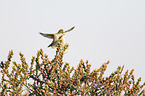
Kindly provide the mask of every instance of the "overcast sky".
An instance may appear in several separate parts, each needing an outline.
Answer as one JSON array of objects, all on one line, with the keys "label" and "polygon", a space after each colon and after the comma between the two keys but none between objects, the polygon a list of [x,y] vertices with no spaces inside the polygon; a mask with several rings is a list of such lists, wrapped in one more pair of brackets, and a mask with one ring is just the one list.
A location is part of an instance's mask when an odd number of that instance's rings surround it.
[{"label": "overcast sky", "polygon": [[42,48],[47,55],[48,55],[50,59],[54,58],[55,53],[55,49],[47,48],[47,47],[51,42],[53,40],[45,38],[39,34],[39,32],[56,33],[60,28],[67,30],[75,25],[75,29],[65,35],[66,41],[70,46],[66,52],[64,58],[64,62],[68,62],[72,66],[77,67],[77,66],[82,58],[85,62],[87,59],[91,65],[92,63],[92,70],[101,66],[104,62],[111,61],[104,76],[110,76],[111,72],[115,71],[117,67],[125,65],[124,70],[130,69],[135,69],[135,79],[142,77],[142,81],[145,82],[145,0],[0,0],[0,55],[0,61],[5,61],[7,58],[9,50],[14,50],[14,58],[11,60],[15,61],[20,62],[18,53],[22,52],[26,58],[26,60],[29,64],[32,56],[36,56],[37,51]]}]

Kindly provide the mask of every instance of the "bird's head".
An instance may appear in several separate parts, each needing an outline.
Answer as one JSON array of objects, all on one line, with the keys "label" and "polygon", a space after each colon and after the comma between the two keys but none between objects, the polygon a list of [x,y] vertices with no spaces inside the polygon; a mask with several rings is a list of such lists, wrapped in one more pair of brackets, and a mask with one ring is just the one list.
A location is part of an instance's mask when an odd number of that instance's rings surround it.
[{"label": "bird's head", "polygon": [[63,33],[63,29],[61,29],[57,32],[59,33]]}]

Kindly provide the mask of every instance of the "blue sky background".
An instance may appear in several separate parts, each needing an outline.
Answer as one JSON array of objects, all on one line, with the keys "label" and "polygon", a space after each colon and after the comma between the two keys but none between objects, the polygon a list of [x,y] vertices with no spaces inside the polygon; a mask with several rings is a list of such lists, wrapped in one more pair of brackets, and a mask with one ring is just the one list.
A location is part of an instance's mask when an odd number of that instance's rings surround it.
[{"label": "blue sky background", "polygon": [[145,0],[0,0],[0,45],[1,43],[0,52],[0,61],[5,61],[7,57],[10,50],[14,50],[14,56],[12,60],[20,63],[18,52],[22,52],[26,58],[26,60],[29,64],[32,56],[36,56],[37,51],[41,48],[47,53],[50,59],[54,58],[55,53],[55,49],[46,47],[51,43],[52,40],[42,37],[38,32],[56,33],[61,28],[65,30],[75,26],[75,29],[65,35],[66,41],[70,46],[66,53],[64,57],[64,62],[68,62],[72,66],[77,67],[77,66],[82,58],[84,61],[89,60],[89,63],[92,64],[92,70],[101,66],[104,62],[111,61],[104,76],[110,76],[111,72],[115,71],[117,67],[125,65],[124,70],[130,69],[135,69],[134,75],[136,79],[142,76],[142,81],[145,82],[145,32]]}]

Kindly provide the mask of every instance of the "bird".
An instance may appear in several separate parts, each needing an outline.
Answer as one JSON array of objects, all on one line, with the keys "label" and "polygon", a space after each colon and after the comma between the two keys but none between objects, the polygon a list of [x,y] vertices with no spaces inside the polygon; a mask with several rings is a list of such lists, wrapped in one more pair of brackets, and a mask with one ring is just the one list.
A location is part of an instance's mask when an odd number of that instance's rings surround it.
[{"label": "bird", "polygon": [[41,35],[50,39],[53,39],[52,43],[47,47],[52,47],[54,49],[59,43],[61,48],[64,47],[65,43],[66,43],[64,37],[64,33],[66,33],[74,29],[76,27],[73,27],[68,30],[66,31],[63,31],[63,29],[60,29],[57,33],[53,34],[42,33],[40,32]]}]

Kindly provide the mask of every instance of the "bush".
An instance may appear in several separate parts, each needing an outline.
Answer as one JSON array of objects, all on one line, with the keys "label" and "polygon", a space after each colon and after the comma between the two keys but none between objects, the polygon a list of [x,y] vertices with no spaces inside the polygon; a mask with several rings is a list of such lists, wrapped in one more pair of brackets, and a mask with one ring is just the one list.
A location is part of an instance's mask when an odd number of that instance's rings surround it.
[{"label": "bush", "polygon": [[57,96],[61,95],[70,96],[68,95],[75,96],[73,95],[90,96],[101,96],[103,95],[108,96],[112,95],[117,96],[125,95],[123,96],[134,96],[138,95],[141,96],[145,95],[145,89],[143,89],[145,85],[145,83],[141,85],[140,84],[141,78],[140,78],[135,82],[134,76],[133,73],[133,68],[129,73],[128,69],[123,75],[122,71],[124,67],[119,66],[115,72],[111,73],[111,75],[107,77],[103,77],[103,75],[106,69],[109,62],[102,64],[102,66],[98,69],[96,69],[91,72],[90,73],[90,69],[91,65],[87,62],[89,61],[83,62],[85,61],[81,60],[77,68],[75,70],[74,67],[69,67],[69,63],[64,63],[63,60],[64,53],[65,51],[68,47],[68,45],[65,45],[65,47],[61,49],[60,47],[57,47],[55,58],[51,60],[49,60],[48,55],[44,54],[43,50],[41,48],[38,52],[36,57],[32,56],[31,64],[26,63],[24,55],[21,53],[19,53],[21,62],[21,64],[17,64],[14,60],[12,63],[13,64],[11,72],[9,69],[11,67],[10,64],[13,54],[13,50],[10,51],[8,56],[8,60],[4,62],[2,60],[0,64],[1,72],[1,79],[0,83],[1,95],[4,96],[8,95],[15,96],[22,96],[20,95],[27,96],[25,95],[34,96],[46,96],[57,95]]}]

